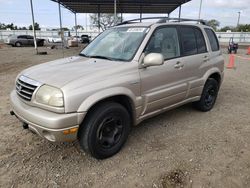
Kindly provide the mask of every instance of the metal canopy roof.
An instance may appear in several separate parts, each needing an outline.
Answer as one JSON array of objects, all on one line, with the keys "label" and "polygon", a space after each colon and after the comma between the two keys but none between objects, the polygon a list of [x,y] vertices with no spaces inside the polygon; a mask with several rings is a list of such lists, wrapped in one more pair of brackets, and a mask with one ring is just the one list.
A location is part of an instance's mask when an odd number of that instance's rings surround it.
[{"label": "metal canopy roof", "polygon": [[[187,2],[192,1],[190,0],[117,0],[117,13],[166,13],[170,13],[174,10],[179,6]],[[55,2],[59,2],[61,5],[75,13],[114,13],[114,0],[51,0]]]}]

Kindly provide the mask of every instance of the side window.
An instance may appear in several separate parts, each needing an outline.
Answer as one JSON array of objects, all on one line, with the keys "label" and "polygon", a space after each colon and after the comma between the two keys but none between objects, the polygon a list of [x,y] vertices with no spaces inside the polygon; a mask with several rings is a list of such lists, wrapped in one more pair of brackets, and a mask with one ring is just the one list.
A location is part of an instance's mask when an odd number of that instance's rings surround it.
[{"label": "side window", "polygon": [[219,49],[219,43],[217,38],[215,34],[211,29],[205,28],[205,31],[208,37],[211,47],[212,51],[218,51]]},{"label": "side window", "polygon": [[164,57],[164,59],[169,59],[173,58],[178,57],[180,56],[180,52],[178,36],[177,29],[174,27],[165,27],[163,28],[157,29],[153,34],[150,39],[149,42],[144,50],[145,54],[154,53],[161,53]]},{"label": "side window", "polygon": [[33,36],[29,36],[28,34],[27,39],[33,39]]},{"label": "side window", "polygon": [[180,32],[182,47],[183,56],[192,55],[197,54],[197,51],[196,36],[193,28],[189,27],[181,27]]},{"label": "side window", "polygon": [[203,53],[207,52],[207,50],[205,40],[203,35],[200,29],[195,28],[195,32],[197,44],[197,47],[198,53]]},{"label": "side window", "polygon": [[26,39],[26,36],[25,35],[21,35],[16,38],[22,39]]}]

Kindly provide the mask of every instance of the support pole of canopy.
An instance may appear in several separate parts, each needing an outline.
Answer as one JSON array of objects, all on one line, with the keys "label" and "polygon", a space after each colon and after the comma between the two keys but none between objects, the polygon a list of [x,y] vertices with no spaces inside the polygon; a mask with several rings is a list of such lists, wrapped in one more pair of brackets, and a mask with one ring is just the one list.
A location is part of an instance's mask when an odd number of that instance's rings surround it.
[{"label": "support pole of canopy", "polygon": [[64,35],[62,27],[62,24],[61,11],[60,1],[58,1],[59,16],[60,27],[60,31],[61,39],[62,46],[63,58],[64,56]]},{"label": "support pole of canopy", "polygon": [[116,25],[117,21],[117,5],[116,0],[114,0],[114,25]]},{"label": "support pole of canopy", "polygon": [[[77,37],[77,22],[76,11],[75,13],[75,25],[76,35]],[[78,40],[78,39],[77,38],[77,40]]]},{"label": "support pole of canopy", "polygon": [[34,44],[37,55],[38,53],[37,43],[36,36],[35,26],[34,15],[33,8],[33,4],[32,0],[30,0],[31,9],[32,17],[32,24],[33,32]]},{"label": "support pole of canopy", "polygon": [[142,22],[142,7],[140,5],[140,22]]},{"label": "support pole of canopy", "polygon": [[100,34],[100,5],[98,5],[98,31]]},{"label": "support pole of canopy", "polygon": [[121,18],[120,22],[123,22],[123,13],[121,11]]},{"label": "support pole of canopy", "polygon": [[180,22],[181,14],[181,8],[182,8],[180,4],[179,9],[179,20]]}]

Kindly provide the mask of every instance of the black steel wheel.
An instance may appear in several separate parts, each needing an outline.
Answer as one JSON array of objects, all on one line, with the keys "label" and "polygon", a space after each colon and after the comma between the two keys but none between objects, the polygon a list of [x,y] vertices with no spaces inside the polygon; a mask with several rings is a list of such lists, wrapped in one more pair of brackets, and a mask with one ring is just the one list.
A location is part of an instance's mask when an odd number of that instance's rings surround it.
[{"label": "black steel wheel", "polygon": [[129,133],[131,124],[131,120],[130,116],[125,107],[117,103],[111,102],[105,102],[107,103],[102,103],[96,107],[87,115],[86,119],[80,127],[78,135],[79,141],[82,148],[89,153],[94,157],[98,159],[102,159],[110,157],[118,152],[122,147],[126,141]]},{"label": "black steel wheel", "polygon": [[215,79],[211,78],[209,78],[206,83],[203,89],[203,91],[201,97],[199,101],[193,103],[195,108],[199,110],[204,112],[208,111],[212,109],[214,105],[215,104],[219,89],[219,85],[217,81]]}]

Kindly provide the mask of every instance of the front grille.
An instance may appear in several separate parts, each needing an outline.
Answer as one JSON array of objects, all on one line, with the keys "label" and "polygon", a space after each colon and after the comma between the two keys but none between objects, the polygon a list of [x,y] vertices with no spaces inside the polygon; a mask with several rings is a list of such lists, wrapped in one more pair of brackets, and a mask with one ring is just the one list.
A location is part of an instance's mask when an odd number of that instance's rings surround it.
[{"label": "front grille", "polygon": [[27,78],[23,76],[21,76],[18,80],[17,78],[16,85],[16,91],[19,97],[20,97],[25,100],[30,101],[31,101],[32,97],[32,96],[34,92],[38,86],[38,84],[34,81],[33,80],[29,81],[30,79]]}]

